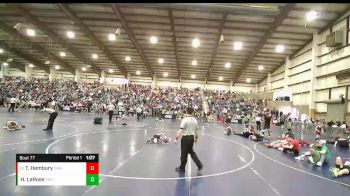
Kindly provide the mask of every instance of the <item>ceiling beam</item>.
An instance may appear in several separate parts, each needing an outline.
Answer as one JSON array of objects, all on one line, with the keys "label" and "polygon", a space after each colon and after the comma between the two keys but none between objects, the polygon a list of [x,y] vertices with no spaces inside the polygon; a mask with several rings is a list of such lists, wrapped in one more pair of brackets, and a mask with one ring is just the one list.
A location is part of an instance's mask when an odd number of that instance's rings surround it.
[{"label": "ceiling beam", "polygon": [[[311,33],[303,32],[299,32],[287,31],[285,30],[281,31],[277,30],[276,33],[288,34],[299,35],[304,36],[309,35],[313,35]],[[274,39],[278,39],[280,38],[276,38]],[[290,38],[286,38],[284,39],[288,39]]]},{"label": "ceiling beam", "polygon": [[[315,9],[315,11],[319,11],[323,13],[334,14],[338,15],[340,12],[339,10],[327,10],[327,7],[323,8],[325,9]],[[296,7],[295,6],[294,11],[302,12],[306,12],[310,11],[310,8],[306,8]]]},{"label": "ceiling beam", "polygon": [[219,29],[219,33],[217,37],[215,46],[212,54],[210,59],[209,66],[208,70],[206,74],[206,84],[208,79],[209,78],[212,67],[214,63],[214,61],[213,63],[215,57],[217,53],[218,47],[220,43],[220,38],[222,34],[223,28],[224,28],[228,13],[227,15],[227,13],[223,13],[223,17],[220,23]]},{"label": "ceiling beam", "polygon": [[[160,29],[156,27],[152,27],[151,25],[160,25],[164,26],[165,25],[169,25],[168,23],[164,23],[160,24],[156,22],[138,22],[133,24],[136,26],[133,28],[138,29],[144,29],[157,31],[163,29]],[[227,26],[222,28],[225,30],[234,31],[240,30],[238,31],[245,31],[248,33],[261,33],[265,32],[268,28],[264,29],[265,30],[255,28],[243,27],[233,27]],[[178,29],[181,28],[185,28],[189,27],[194,28],[199,28],[209,30],[207,29],[214,30],[220,28],[220,26],[209,26],[194,24],[174,24]],[[194,33],[199,31],[184,30],[181,30],[179,31],[194,32]],[[135,24],[140,24],[149,25],[147,26],[140,26]],[[216,34],[215,32],[211,32],[212,34]],[[165,31],[169,31],[167,30],[162,30]],[[204,33],[206,32],[201,32]]]},{"label": "ceiling beam", "polygon": [[50,68],[46,65],[29,55],[24,53],[21,51],[15,48],[10,46],[10,45],[3,41],[0,41],[0,45],[7,51],[23,59],[33,64],[37,67],[48,73],[50,73]]},{"label": "ceiling beam", "polygon": [[13,28],[12,28],[2,21],[0,21],[0,29],[2,30],[11,36],[15,36],[19,39],[13,42],[22,42],[23,44],[23,41],[29,43],[30,43],[31,47],[37,51],[43,53],[43,54],[48,51],[50,56],[52,56],[54,61],[55,61],[60,64],[60,66],[64,68],[66,70],[74,75],[75,73],[75,71],[73,67],[69,64],[65,62],[58,57],[50,51],[47,49],[41,46],[37,43],[22,35]]},{"label": "ceiling beam", "polygon": [[[234,22],[232,22],[231,23],[233,26],[234,27],[230,26],[223,27],[227,30],[246,30],[254,32],[265,32],[266,29],[268,29],[268,25],[266,23],[266,28],[257,28],[249,22],[249,24],[252,26],[239,26],[241,25]],[[180,23],[174,24],[175,26],[180,27],[190,27],[203,28],[207,28],[216,29],[220,27],[221,26],[215,25],[207,25],[197,24],[194,22],[195,23],[186,24]],[[167,22],[146,21],[137,21],[129,20],[129,24],[132,23],[135,27],[139,25],[169,25],[169,23]],[[139,29],[143,29],[142,28],[146,29],[150,29],[159,30],[155,27],[150,26],[148,27],[139,27]],[[173,18],[173,23],[175,23],[174,16]],[[184,18],[182,19],[187,20],[189,20],[190,19]],[[257,24],[261,25],[261,23],[254,23]],[[199,19],[197,19],[197,21],[202,21]],[[217,22],[222,22],[220,21],[214,21]],[[106,21],[106,19],[103,20]],[[205,20],[207,19],[202,19]]]},{"label": "ceiling beam", "polygon": [[10,63],[10,67],[16,68],[17,69],[23,72],[25,72],[25,65],[21,63],[14,60]]},{"label": "ceiling beam", "polygon": [[[267,31],[258,31],[260,30],[255,31],[251,30],[247,30],[244,28],[240,28],[238,29],[244,31],[239,33],[235,32],[236,33],[228,32],[224,33],[225,35],[231,39],[234,37],[239,37],[248,38],[259,39],[264,35],[254,35],[244,34],[244,32],[260,33],[262,34]],[[305,41],[308,39],[306,38],[294,38],[290,37],[291,34],[299,35],[304,36],[312,36],[312,34],[310,33],[302,33],[304,34],[291,32],[282,31],[284,32],[276,31],[275,33],[283,34],[287,34],[288,36],[284,37],[269,37],[272,39],[281,39],[295,41]],[[207,33],[189,30],[187,29],[185,30],[177,30],[177,32],[184,33],[188,34],[186,36],[182,35],[178,35],[177,37],[182,38],[192,37],[192,34],[196,34],[200,36],[204,36],[208,35],[213,36],[218,34],[214,32]],[[162,33],[170,33],[170,30],[163,30],[148,28],[136,27],[133,29],[139,32],[135,33],[134,34],[134,35],[139,36],[148,35],[147,31],[152,31]],[[224,27],[224,30],[231,30],[226,27]],[[254,41],[244,41],[246,42],[250,42],[255,43]],[[210,40],[209,38],[201,38],[204,39]]]},{"label": "ceiling beam", "polygon": [[143,7],[158,8],[184,10],[199,11],[214,12],[219,13],[226,12],[230,14],[233,13],[246,13],[258,15],[275,15],[279,12],[278,8],[266,8],[249,6],[245,5],[241,5],[237,4],[235,5],[212,3],[166,3],[168,4],[160,3],[155,3],[149,4],[141,3],[135,4],[125,3],[121,3],[122,6]]},{"label": "ceiling beam", "polygon": [[[187,16],[173,16],[174,20],[184,20],[182,19],[198,21],[204,20],[210,22],[220,22],[221,20],[221,18],[198,18]],[[130,13],[124,13],[124,16],[129,17],[145,17],[143,18],[150,17],[157,17],[161,18],[165,16],[150,14],[142,14],[136,13],[138,14]],[[250,14],[237,13],[233,15],[231,13],[230,16],[246,16],[263,18],[264,19],[271,18],[272,16],[267,17],[262,15],[260,16],[258,16]],[[267,25],[271,22],[265,22],[267,21],[261,22],[256,22],[250,21],[249,24],[250,25],[254,26],[255,24],[262,25]],[[227,22],[234,23],[242,23],[242,21],[237,19],[229,19],[228,17]],[[93,18],[91,17],[83,17],[90,20]],[[174,11],[180,11],[176,9],[175,9],[171,9]],[[138,22],[134,20],[135,21],[130,20],[130,22]],[[213,12],[211,12],[206,10],[209,14]],[[218,12],[218,14],[222,14],[222,12]],[[113,19],[115,18],[111,19],[109,20],[115,20]],[[125,7],[129,7],[127,6],[122,6]],[[104,20],[108,20],[107,18]],[[184,11],[185,10],[180,10],[182,11]]]},{"label": "ceiling beam", "polygon": [[39,30],[46,34],[51,40],[58,40],[58,44],[60,45],[73,55],[84,63],[90,65],[91,65],[91,70],[99,76],[101,75],[101,71],[95,64],[90,61],[88,61],[84,55],[73,47],[71,47],[69,43],[60,37],[52,30],[47,27],[44,23],[40,21],[26,9],[19,4],[12,4],[8,3],[7,6],[12,9],[25,18],[25,20],[31,23],[36,26]]},{"label": "ceiling beam", "polygon": [[81,19],[78,18],[78,17],[70,7],[66,4],[57,4],[58,8],[60,8],[70,19],[74,21],[74,23],[78,25],[81,31],[85,33],[92,42],[94,42],[94,43],[112,63],[117,66],[118,69],[126,79],[127,76],[127,71],[122,65],[122,63],[114,58],[113,55],[108,48],[103,43],[99,41],[89,28],[83,23]]},{"label": "ceiling beam", "polygon": [[242,66],[236,75],[235,74],[232,80],[233,82],[233,86],[236,83],[240,76],[246,68],[254,59],[254,58],[257,54],[263,47],[264,45],[271,36],[282,23],[283,21],[293,9],[295,7],[295,3],[288,3],[280,10],[280,14],[277,16],[276,17],[273,23],[269,29],[264,35],[254,51],[250,55],[247,60]]},{"label": "ceiling beam", "polygon": [[113,12],[116,14],[122,24],[123,28],[126,32],[129,38],[132,42],[134,46],[138,52],[148,71],[153,81],[154,78],[154,73],[149,63],[148,63],[146,58],[142,49],[138,43],[136,39],[124,17],[122,13],[121,8],[115,5],[112,5]]},{"label": "ceiling beam", "polygon": [[[305,20],[305,16],[302,15],[301,17],[296,17],[288,16],[288,19],[297,20],[297,21],[301,21]],[[326,23],[330,22],[330,19],[328,18],[318,18],[317,21],[321,22],[325,22]]]},{"label": "ceiling beam", "polygon": [[174,23],[173,12],[170,8],[169,10],[169,15],[171,24],[171,28],[173,41],[175,56],[176,64],[179,80],[180,83],[181,74],[179,62],[179,58],[178,54],[176,36]]}]

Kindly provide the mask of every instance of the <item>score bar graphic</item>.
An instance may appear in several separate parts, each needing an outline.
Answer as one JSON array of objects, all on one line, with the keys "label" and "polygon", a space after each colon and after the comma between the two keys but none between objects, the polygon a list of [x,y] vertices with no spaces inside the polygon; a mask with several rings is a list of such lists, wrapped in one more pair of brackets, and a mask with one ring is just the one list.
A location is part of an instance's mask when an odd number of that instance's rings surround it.
[{"label": "score bar graphic", "polygon": [[16,186],[52,186],[56,185],[63,186],[95,186],[99,185],[99,158],[98,154],[16,154]]}]

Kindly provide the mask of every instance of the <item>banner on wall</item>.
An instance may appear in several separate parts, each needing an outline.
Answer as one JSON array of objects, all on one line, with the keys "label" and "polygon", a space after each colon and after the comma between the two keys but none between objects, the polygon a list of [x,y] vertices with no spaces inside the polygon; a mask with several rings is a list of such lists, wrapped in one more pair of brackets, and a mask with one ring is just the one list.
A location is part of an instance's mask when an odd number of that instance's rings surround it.
[{"label": "banner on wall", "polygon": [[273,100],[278,100],[291,101],[292,99],[292,90],[289,88],[284,88],[284,89],[276,91],[273,94]]},{"label": "banner on wall", "polygon": [[109,84],[116,84],[121,85],[129,83],[130,82],[126,79],[122,78],[106,78],[106,83]]}]

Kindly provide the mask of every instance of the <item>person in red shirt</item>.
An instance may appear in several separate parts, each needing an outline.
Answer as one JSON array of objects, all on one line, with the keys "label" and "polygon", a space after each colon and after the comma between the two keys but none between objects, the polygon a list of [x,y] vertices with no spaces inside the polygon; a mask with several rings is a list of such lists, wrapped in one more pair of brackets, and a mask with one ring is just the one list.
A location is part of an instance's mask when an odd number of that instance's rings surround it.
[{"label": "person in red shirt", "polygon": [[283,143],[284,145],[287,141],[288,143],[287,138],[285,135],[286,134],[282,134],[280,138],[279,139],[279,140],[274,141],[268,144],[266,144],[267,147],[272,148],[278,148],[282,146]]},{"label": "person in red shirt", "polygon": [[288,137],[288,143],[283,145],[282,144],[283,152],[291,152],[295,154],[295,155],[299,155],[300,149],[301,151],[301,146],[298,140],[291,138]]}]

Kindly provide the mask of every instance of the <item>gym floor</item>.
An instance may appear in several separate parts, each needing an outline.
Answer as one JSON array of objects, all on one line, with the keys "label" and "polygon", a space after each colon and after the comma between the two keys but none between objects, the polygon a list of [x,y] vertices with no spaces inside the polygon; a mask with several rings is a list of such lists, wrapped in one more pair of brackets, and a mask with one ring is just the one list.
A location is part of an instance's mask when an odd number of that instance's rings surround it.
[{"label": "gym floor", "polygon": [[[180,163],[180,143],[158,144],[145,144],[146,140],[156,133],[162,132],[173,139],[180,124],[180,120],[166,120],[162,122],[157,122],[153,119],[146,119],[138,121],[129,118],[127,126],[122,126],[120,122],[108,123],[108,118],[105,114],[103,125],[93,125],[93,119],[97,115],[64,112],[59,114],[55,122],[53,132],[47,133],[41,130],[47,126],[48,114],[37,111],[22,111],[9,114],[6,109],[0,108],[0,122],[2,127],[9,120],[14,120],[27,126],[23,130],[13,131],[0,130],[0,195],[33,195],[38,196],[45,195],[107,195],[130,196],[149,195],[170,196],[174,195],[181,196],[193,195],[206,196],[258,195],[262,196],[281,195],[285,196],[304,195],[350,195],[350,176],[345,176],[334,179],[329,176],[329,166],[319,167],[312,165],[305,161],[295,160],[292,155],[264,147],[263,145],[235,135],[227,136],[223,134],[224,125],[219,123],[200,123],[200,137],[199,142],[194,148],[204,167],[199,173],[193,161],[188,162],[185,175],[173,171]],[[19,187],[15,185],[15,153],[99,153],[100,185],[95,187],[44,186],[40,187]],[[332,162],[338,154],[349,161],[350,151],[340,151],[330,147],[332,154]],[[276,138],[280,133],[280,128],[273,128],[272,133],[272,138]],[[231,124],[234,130],[241,130],[243,126]],[[305,136],[311,138],[311,134]]]}]

